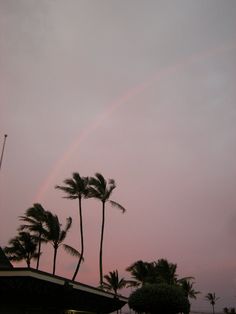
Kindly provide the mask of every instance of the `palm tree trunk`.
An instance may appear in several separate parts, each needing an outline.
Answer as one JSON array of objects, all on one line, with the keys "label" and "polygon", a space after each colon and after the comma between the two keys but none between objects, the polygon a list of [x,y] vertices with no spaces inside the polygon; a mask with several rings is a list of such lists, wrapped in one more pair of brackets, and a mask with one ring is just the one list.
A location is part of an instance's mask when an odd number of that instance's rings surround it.
[{"label": "palm tree trunk", "polygon": [[80,255],[81,253],[79,260],[74,274],[72,280],[74,281],[79,270],[81,262],[82,262],[84,252],[84,248],[83,231],[83,227],[82,214],[81,197],[79,197],[79,210],[80,226],[80,230],[81,246],[81,250]]},{"label": "palm tree trunk", "polygon": [[28,256],[26,259],[27,267],[30,268],[30,258]]},{"label": "palm tree trunk", "polygon": [[38,243],[38,255],[36,268],[38,271],[39,265],[39,263],[41,251],[41,233],[39,234]]},{"label": "palm tree trunk", "polygon": [[101,232],[100,249],[99,260],[100,276],[100,286],[102,286],[103,282],[103,266],[102,261],[103,245],[104,230],[105,220],[105,201],[102,201],[102,223]]},{"label": "palm tree trunk", "polygon": [[213,314],[215,314],[214,304],[212,304],[213,312]]},{"label": "palm tree trunk", "polygon": [[56,266],[56,262],[57,254],[58,246],[56,246],[54,247],[54,251],[53,266],[53,276],[55,274]]}]

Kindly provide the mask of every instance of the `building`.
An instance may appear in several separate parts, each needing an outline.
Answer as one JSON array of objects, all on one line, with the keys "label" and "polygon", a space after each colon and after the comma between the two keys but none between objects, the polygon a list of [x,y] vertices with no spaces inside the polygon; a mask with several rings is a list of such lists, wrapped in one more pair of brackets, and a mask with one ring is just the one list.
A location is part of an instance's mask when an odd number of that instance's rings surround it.
[{"label": "building", "polygon": [[0,313],[5,314],[72,314],[81,313],[90,314],[102,314],[114,312],[122,308],[127,302],[127,298],[109,293],[97,288],[92,287],[78,282],[74,282],[65,278],[49,274],[44,272],[29,268],[13,268],[11,264],[0,248]]}]

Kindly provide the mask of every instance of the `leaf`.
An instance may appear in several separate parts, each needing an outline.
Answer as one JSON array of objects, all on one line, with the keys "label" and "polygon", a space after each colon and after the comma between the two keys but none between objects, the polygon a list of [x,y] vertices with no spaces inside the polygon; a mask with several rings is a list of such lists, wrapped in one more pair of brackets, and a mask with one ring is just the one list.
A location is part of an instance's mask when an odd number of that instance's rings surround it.
[{"label": "leaf", "polygon": [[[81,255],[79,252],[79,251],[72,247],[66,244],[63,244],[63,248],[64,248],[66,252],[73,256],[80,257]],[[83,259],[82,259],[83,261],[85,260]]]},{"label": "leaf", "polygon": [[114,201],[111,200],[109,201],[112,206],[118,208],[119,209],[124,213],[126,210],[123,206],[118,203]]}]

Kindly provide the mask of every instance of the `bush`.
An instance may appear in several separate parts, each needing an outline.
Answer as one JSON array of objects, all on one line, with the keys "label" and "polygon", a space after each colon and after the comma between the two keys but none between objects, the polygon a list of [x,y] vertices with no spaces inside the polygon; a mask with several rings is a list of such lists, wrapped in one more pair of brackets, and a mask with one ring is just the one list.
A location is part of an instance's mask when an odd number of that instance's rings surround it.
[{"label": "bush", "polygon": [[128,303],[129,303],[130,308],[138,312],[154,313],[167,314],[174,314],[182,312],[183,313],[189,313],[190,305],[188,300],[183,291],[180,287],[172,285],[164,284],[148,284],[138,289],[130,295]]}]

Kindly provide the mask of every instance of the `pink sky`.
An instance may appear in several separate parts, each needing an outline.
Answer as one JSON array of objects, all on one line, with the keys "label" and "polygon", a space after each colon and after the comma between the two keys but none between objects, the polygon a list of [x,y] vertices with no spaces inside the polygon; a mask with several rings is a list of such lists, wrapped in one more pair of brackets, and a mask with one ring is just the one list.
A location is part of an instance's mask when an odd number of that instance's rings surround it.
[{"label": "pink sky", "polygon": [[[0,178],[1,222],[0,230],[1,246],[5,246],[10,238],[15,235],[19,216],[37,200],[46,208],[58,214],[63,223],[68,216],[73,217],[73,227],[66,242],[79,248],[79,230],[77,202],[63,199],[61,192],[54,189],[55,184],[60,184],[75,171],[86,177],[100,171],[106,178],[114,178],[118,184],[112,198],[128,209],[124,215],[108,206],[104,245],[104,273],[118,268],[120,274],[128,278],[125,268],[138,259],[149,261],[165,258],[177,264],[179,276],[196,276],[196,289],[202,292],[197,301],[193,301],[193,309],[211,310],[203,295],[214,291],[220,298],[216,308],[220,310],[225,306],[236,306],[236,195],[235,191],[236,181],[236,89],[236,44],[235,40],[236,18],[236,2],[231,0],[125,1],[96,1],[0,0],[0,50],[1,144],[6,132],[8,136]],[[85,243],[85,261],[77,278],[83,282],[94,285],[98,285],[98,256],[101,214],[100,202],[89,200],[84,203]],[[61,251],[57,273],[70,278],[76,265],[76,260]],[[42,257],[42,270],[51,271],[52,251],[48,246]]]}]

